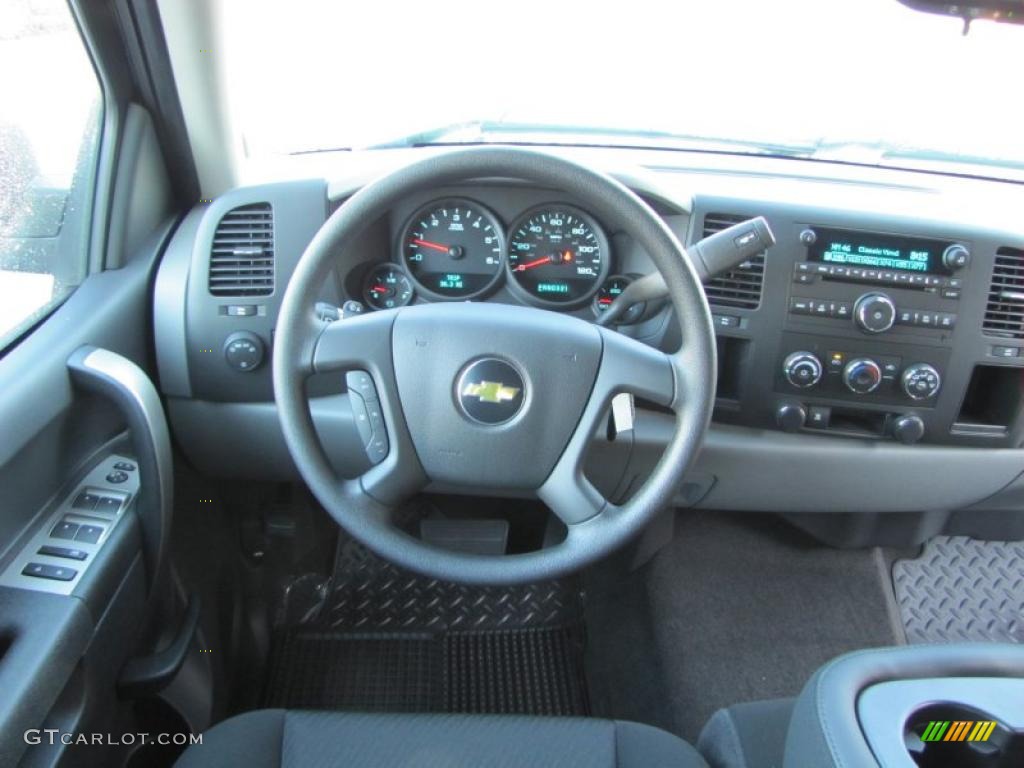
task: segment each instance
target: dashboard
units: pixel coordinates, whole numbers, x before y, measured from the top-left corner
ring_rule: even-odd
[[[646,161],[619,175],[687,245],[749,217],[764,216],[777,236],[776,246],[705,284],[718,338],[718,386],[714,424],[681,502],[720,508],[808,511],[886,511],[963,508],[1013,486],[1024,467],[1024,222],[1014,214],[1024,197],[1018,185],[891,171],[796,166],[792,161],[706,159],[700,167],[681,167],[671,154],[608,150],[586,154],[585,161],[622,169],[624,159]],[[236,189],[193,211],[175,235],[156,280],[154,321],[162,386],[179,439],[196,463],[229,475],[289,473],[291,464],[277,431],[269,369],[274,323],[283,288],[303,249],[326,219],[360,184],[343,176],[262,183]],[[653,270],[650,260],[614,222],[599,220],[565,193],[500,179],[467,182],[415,194],[367,228],[348,253],[341,253],[320,299],[348,315],[425,302],[468,301],[525,304],[594,321],[629,282]],[[669,417],[640,403],[630,439],[609,440],[596,451],[625,468],[614,470],[609,496],[638,482],[655,457]],[[363,460],[351,426],[332,398],[344,398],[344,381],[316,377],[309,383],[315,420],[342,473],[356,474]],[[668,305],[656,301],[633,309],[616,330],[670,352],[681,342]],[[770,488],[802,461],[802,490]],[[898,497],[910,482],[914,498]]]

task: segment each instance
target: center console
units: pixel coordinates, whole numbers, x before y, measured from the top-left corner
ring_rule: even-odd
[[[909,229],[909,220],[830,212],[816,221],[812,209],[763,204],[737,215],[766,215],[779,241],[764,257],[760,301],[743,309],[723,308],[732,298],[709,292],[719,338],[719,401],[715,421],[792,432],[900,442],[1018,447],[1024,437],[1021,415],[1024,389],[1024,251],[1010,247],[983,230],[958,230],[922,220]],[[754,272],[738,270],[725,284],[748,287]],[[707,212],[702,218],[705,229],[723,214]]]
[[[907,444],[919,441],[926,431],[919,414],[902,412],[905,407],[932,407],[941,390],[945,371],[948,364],[951,334],[957,323],[959,303],[964,283],[962,271],[972,261],[969,245],[962,243],[812,226],[799,232],[805,255],[793,265],[787,322],[775,379],[776,392],[793,397],[780,399],[776,413],[781,427],[791,431],[808,427],[866,436],[892,436]],[[811,394],[828,402],[807,406],[799,398]],[[860,408],[865,404],[888,407],[882,410]]]
[[[931,768],[935,766],[962,766],[966,768],[1000,768],[1021,765],[1024,758],[1024,713],[1020,705],[1024,691],[1024,649],[1017,644],[969,643],[948,645],[915,645],[854,652],[829,662],[811,678],[796,701],[786,737],[784,766],[883,766],[887,768]]]

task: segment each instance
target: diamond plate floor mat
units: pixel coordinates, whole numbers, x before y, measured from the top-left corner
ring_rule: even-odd
[[[1024,642],[1024,542],[986,542],[964,537],[935,537],[929,541],[918,558],[897,560],[893,565],[894,588],[909,643],[923,643],[978,641]]]
[[[340,546],[333,575],[327,581],[310,576],[297,579],[288,587],[278,621],[263,698],[263,706],[374,711],[451,712],[552,715],[588,715],[589,707],[583,668],[584,634],[581,594],[575,581],[563,580],[513,587],[474,587],[418,576],[383,561],[349,540]]]

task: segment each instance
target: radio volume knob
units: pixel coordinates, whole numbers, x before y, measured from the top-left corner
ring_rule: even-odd
[[[931,365],[924,363],[918,363],[910,366],[903,373],[901,382],[904,393],[913,400],[923,400],[931,398],[937,394],[941,386],[941,378],[937,370]]]
[[[862,296],[858,299],[854,307],[854,317],[857,324],[862,330],[868,333],[881,333],[889,330],[893,325],[896,319],[897,311],[893,302],[887,295],[880,293],[870,293]]]
[[[843,371],[843,380],[848,389],[857,394],[867,394],[872,392],[878,387],[882,380],[882,372],[878,364],[869,358],[859,358],[849,361]]]
[[[809,388],[817,384],[822,375],[823,369],[822,365],[818,358],[810,352],[800,351],[791,354],[785,358],[783,365],[783,372],[786,379],[792,386],[802,389]]]
[[[953,244],[946,248],[942,258],[944,266],[953,271],[959,270],[969,265],[971,259],[971,255],[967,248],[960,244]]]

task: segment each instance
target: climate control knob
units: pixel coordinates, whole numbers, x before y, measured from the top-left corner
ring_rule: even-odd
[[[924,363],[918,363],[910,366],[903,373],[901,382],[904,393],[913,400],[923,400],[931,398],[937,394],[941,386],[941,378],[937,370],[931,365]]]
[[[872,392],[878,387],[882,380],[882,370],[875,361],[868,358],[857,358],[848,362],[843,371],[843,380],[848,389],[857,394],[867,394]]]
[[[822,364],[816,356],[809,352],[799,351],[791,354],[785,358],[783,365],[783,371],[786,379],[792,386],[803,389],[813,387],[820,380],[823,370]]]
[[[897,314],[896,306],[887,295],[880,293],[869,293],[860,297],[854,305],[854,319],[860,329],[865,332],[875,334],[887,331],[894,325]]]

